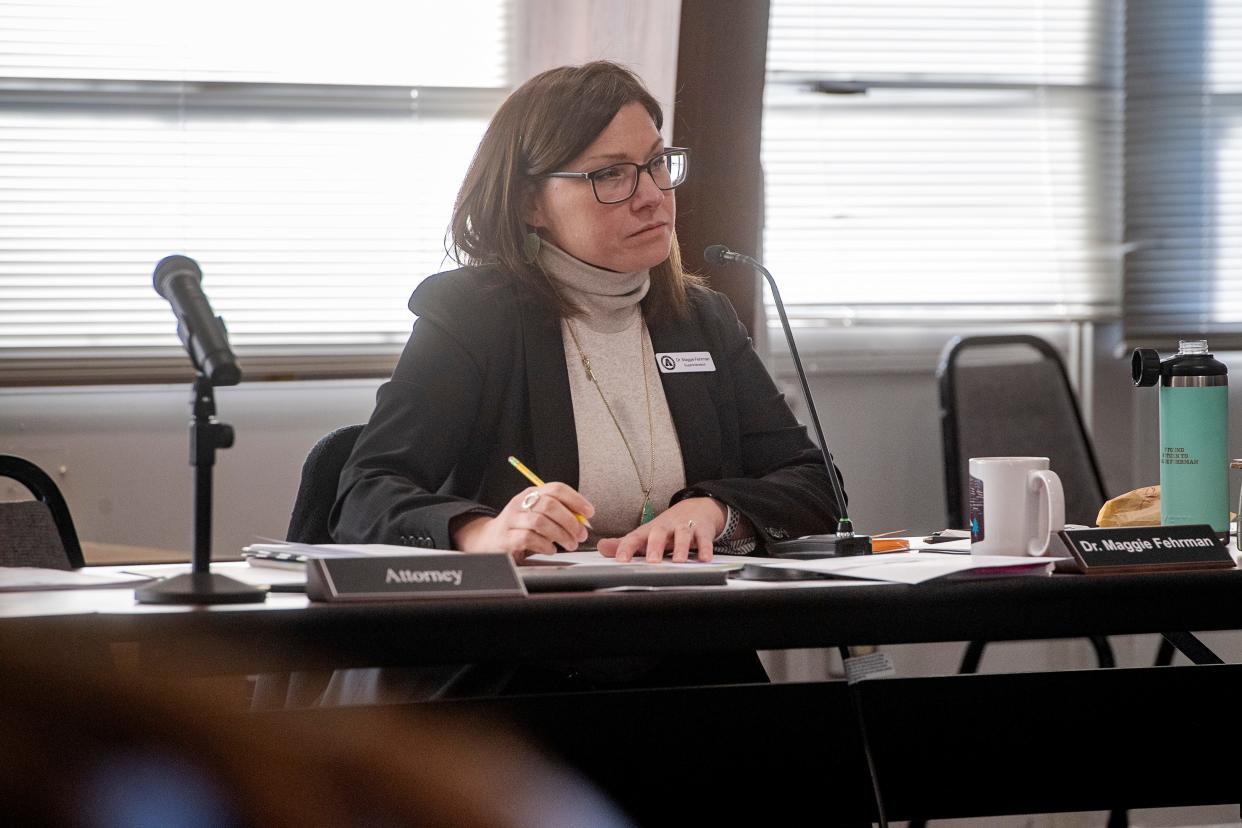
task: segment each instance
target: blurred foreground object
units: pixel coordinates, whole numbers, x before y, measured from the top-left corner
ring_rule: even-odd
[[[6,669],[0,671],[0,794],[0,824],[105,828],[128,826],[267,826],[297,828],[313,825],[354,826],[605,826],[631,825],[606,799],[574,773],[541,754],[503,724],[447,715],[416,706],[357,708],[347,716],[318,715],[318,711],[277,715],[247,715],[201,682],[177,678],[176,665],[160,664],[158,673],[117,671],[107,650],[0,634]]]

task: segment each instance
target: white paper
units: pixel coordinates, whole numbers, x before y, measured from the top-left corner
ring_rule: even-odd
[[[271,567],[255,568],[241,562],[212,562],[210,569],[212,573],[224,575],[254,586],[268,586],[280,584],[305,584],[307,579],[304,566],[293,569],[284,569]],[[172,564],[170,565],[144,565],[140,568],[135,566],[128,567],[127,572],[161,578],[168,578],[190,573],[191,567],[187,564]]]
[[[861,586],[877,587],[890,586],[898,586],[898,583],[875,580],[817,578],[805,580],[783,581],[772,581],[744,580],[732,577],[728,581],[729,589],[778,589],[782,590],[795,589],[827,589],[843,587],[857,588]]]
[[[835,576],[911,584],[922,583],[936,578],[979,571],[993,572],[1002,569],[1042,568],[1041,574],[1049,573],[1053,564],[1061,558],[1036,558],[1017,556],[947,554],[924,551],[917,551],[799,561],[766,559],[762,562],[767,566],[831,574]]]
[[[537,554],[528,556],[525,560],[537,563],[551,563],[564,565],[577,564],[604,565],[625,565],[646,563],[645,556],[636,557],[627,562],[621,562],[613,558],[604,556],[596,549],[580,549],[573,552],[562,552],[554,554]],[[746,563],[753,562],[751,558],[739,556],[714,556],[709,562],[701,562],[694,558],[692,553],[691,559],[686,562],[673,563],[667,556],[658,563],[664,566],[690,567],[699,566],[720,566],[730,569],[737,569]]]
[[[309,544],[273,542],[252,544],[243,548],[244,552],[267,552],[303,554],[320,557],[380,556],[442,555],[456,550],[440,550],[389,544]]]
[[[0,567],[0,591],[24,591],[105,588],[111,587],[120,588],[137,585],[151,580],[150,576],[131,573],[111,572],[106,574],[90,573],[79,570],[63,570],[29,567]]]

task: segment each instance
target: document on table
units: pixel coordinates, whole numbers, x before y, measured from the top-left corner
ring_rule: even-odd
[[[573,552],[563,552],[552,554],[537,554],[528,556],[524,562],[536,564],[576,565],[581,564],[599,566],[623,566],[633,564],[642,564],[646,562],[645,557],[637,557],[627,562],[619,562],[615,558],[605,557],[597,549],[580,549]],[[750,560],[740,556],[714,556],[710,562],[700,562],[693,558],[683,563],[674,563],[667,557],[658,563],[665,567],[722,567],[728,569],[738,569]]]
[[[710,562],[689,561],[675,565],[666,559],[660,565],[666,567],[722,567],[735,572],[748,564],[816,573],[827,577],[914,584],[938,578],[977,578],[1000,575],[1047,575],[1058,558],[1040,558],[1013,556],[973,556],[956,550],[952,552],[913,551],[810,560],[798,560],[753,556],[714,556]],[[538,564],[628,565],[603,556],[596,550],[531,555],[526,561]],[[642,563],[644,558],[636,558],[632,563]]]
[[[372,556],[399,556],[440,555],[453,553],[453,550],[441,550],[386,544],[307,544],[287,542],[253,543],[243,548],[243,555],[251,565],[272,567],[295,568],[303,567],[309,558],[338,558]]]
[[[291,567],[254,567],[242,562],[212,562],[210,571],[215,574],[224,575],[254,586],[277,587],[281,586],[304,585],[306,581],[306,573],[304,564]],[[144,565],[140,567],[131,567],[129,571],[159,578],[169,578],[190,573],[192,568],[187,564],[170,564],[166,565]]]
[[[29,567],[0,567],[0,592],[104,588],[120,588],[134,586],[151,580],[151,576],[131,573],[115,572],[104,574],[84,572],[80,570],[63,570]]]
[[[569,565],[570,573],[576,567],[592,569],[610,567],[623,570],[627,567],[639,569],[658,567],[665,570],[684,570],[706,572],[723,570],[728,576],[728,588],[733,589],[780,589],[825,588],[844,586],[886,586],[888,582],[877,580],[863,581],[845,578],[833,580],[826,577],[815,577],[804,580],[774,580],[764,579],[744,580],[737,578],[745,566],[755,564],[784,563],[778,559],[749,556],[717,555],[708,562],[692,560],[682,563],[672,563],[668,558],[657,564],[647,564],[644,557],[624,563],[602,556],[596,549],[560,553],[552,555],[545,554],[533,555],[525,560],[534,564],[519,567],[519,573],[537,572],[547,564]]]
[[[760,562],[766,566],[827,574],[835,577],[917,584],[939,578],[979,578],[1006,575],[1049,575],[1058,558],[1039,558],[1019,556],[947,554],[923,551],[846,557],[801,561],[764,559]]]

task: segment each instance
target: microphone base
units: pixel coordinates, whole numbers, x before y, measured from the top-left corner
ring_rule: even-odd
[[[854,535],[842,538],[835,535],[824,534],[807,536],[767,544],[767,553],[770,557],[803,560],[864,555],[872,554],[871,536]]]
[[[266,601],[267,591],[219,574],[191,572],[173,577],[135,590],[135,596],[138,603],[155,604],[186,604],[193,605],[253,603]]]

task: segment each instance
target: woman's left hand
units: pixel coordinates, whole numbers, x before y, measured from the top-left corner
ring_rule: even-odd
[[[698,561],[708,561],[712,558],[714,538],[723,530],[727,515],[725,506],[712,498],[694,497],[680,501],[649,522],[638,527],[621,538],[599,539],[597,548],[605,557],[613,557],[620,562],[627,562],[636,556],[643,554],[648,562],[657,562],[662,560],[667,550],[671,549],[673,562],[686,562],[692,547],[696,549]]]

